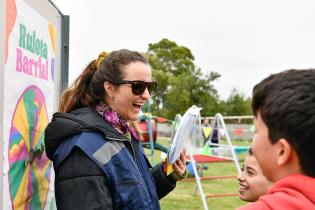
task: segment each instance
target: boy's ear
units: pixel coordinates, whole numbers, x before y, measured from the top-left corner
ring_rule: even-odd
[[[277,145],[276,150],[276,154],[278,158],[277,159],[277,163],[279,166],[283,166],[284,165],[289,161],[292,156],[293,150],[291,146],[287,140],[285,139],[281,139],[276,143]]]

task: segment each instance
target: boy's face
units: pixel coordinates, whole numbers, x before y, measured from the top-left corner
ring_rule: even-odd
[[[266,194],[268,190],[272,183],[268,180],[266,178],[263,174],[261,169],[256,159],[253,155],[247,155],[243,165],[242,172],[237,178],[239,182],[239,195],[240,199],[245,200],[243,201],[253,202],[257,200],[261,196]]]
[[[260,113],[258,113],[256,118],[255,116],[254,120],[254,124],[256,128],[256,131],[253,138],[252,150],[256,159],[257,159],[258,163],[260,166],[264,175],[271,181],[275,181],[278,172],[277,167],[277,162],[276,149],[275,145],[271,144],[268,134],[268,129],[266,125],[262,119]]]

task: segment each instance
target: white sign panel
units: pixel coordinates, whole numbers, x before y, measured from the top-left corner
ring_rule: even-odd
[[[54,78],[56,50],[56,29],[54,25],[38,13],[22,0],[7,0],[6,28],[6,42],[5,55],[3,123],[4,127],[3,135],[4,147],[3,209],[9,210],[12,209],[18,210],[33,209],[55,209],[53,187],[53,182],[54,176],[52,168],[52,164],[45,155],[44,146],[44,130],[53,113],[54,101]]]

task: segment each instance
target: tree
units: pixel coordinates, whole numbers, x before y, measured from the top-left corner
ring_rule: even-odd
[[[149,62],[153,70],[153,77],[158,83],[158,92],[152,97],[154,101],[152,109],[153,113],[171,119],[173,119],[177,113],[183,114],[190,106],[195,105],[203,107],[202,115],[213,115],[218,107],[218,96],[217,91],[212,84],[212,82],[220,77],[219,73],[211,72],[205,75],[202,70],[194,64],[194,57],[189,48],[183,46],[179,46],[174,42],[167,39],[163,39],[157,43],[149,44],[149,48],[147,52]]]
[[[233,116],[250,115],[252,114],[251,109],[251,99],[249,98],[245,99],[244,95],[234,88],[231,92],[230,96],[229,97],[225,103],[225,110],[224,114],[227,115]]]

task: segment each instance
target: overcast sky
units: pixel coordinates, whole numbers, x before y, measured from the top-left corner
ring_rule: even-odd
[[[62,13],[70,16],[70,56],[69,73],[70,81],[77,77],[87,63],[98,56],[101,51],[110,51],[125,48],[145,52],[148,48],[148,43],[155,43],[166,37],[180,45],[188,47],[195,57],[195,64],[205,71],[214,71],[221,74],[221,78],[214,83],[219,92],[221,99],[226,99],[234,87],[246,96],[250,96],[252,88],[255,84],[270,74],[291,68],[315,68],[315,0],[309,0],[183,0],[160,0],[156,1],[146,0],[53,0]]]

